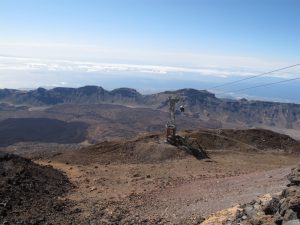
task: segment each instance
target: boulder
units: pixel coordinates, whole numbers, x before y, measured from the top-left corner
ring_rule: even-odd
[[[273,215],[279,210],[280,204],[280,199],[276,197],[275,197],[270,201],[269,201],[263,209],[264,213],[267,215]]]
[[[289,181],[290,181],[290,185],[295,185],[299,186],[300,184],[300,164],[295,168],[293,168],[291,173],[288,177]]]

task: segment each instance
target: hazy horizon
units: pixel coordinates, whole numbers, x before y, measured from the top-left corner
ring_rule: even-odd
[[[208,0],[172,0],[160,1],[156,0],[94,1],[48,0],[41,2],[37,0],[13,0],[0,2],[0,88],[33,89],[39,87],[55,87],[59,86],[76,87],[87,85],[95,85],[110,89],[121,87],[133,88],[144,93],[149,93],[184,88],[207,89],[221,84],[300,63],[299,27],[300,23],[300,3],[295,0],[281,1],[277,0],[255,1],[244,1],[230,0],[224,1]],[[214,92],[223,93],[230,97],[300,102],[300,97],[296,94],[300,84],[300,80],[241,92],[235,92],[240,89],[278,81],[300,77],[300,66],[236,84],[225,86]]]

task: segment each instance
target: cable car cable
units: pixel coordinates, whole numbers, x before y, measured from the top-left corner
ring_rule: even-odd
[[[235,81],[229,82],[209,88],[208,89],[212,90],[216,89],[220,87],[224,87],[225,86],[230,85],[241,82],[247,80],[248,80],[259,77],[269,74],[280,71],[295,67],[300,66],[300,63],[292,65],[285,67],[281,68],[267,72],[266,72],[256,75],[241,79]]]
[[[238,93],[236,92],[241,92],[245,90],[253,89],[262,87],[274,85],[276,84],[288,82],[296,80],[300,80],[300,77],[296,78],[294,78],[280,81],[276,82],[263,84],[259,85],[246,88],[244,88],[232,91],[233,92]],[[228,91],[219,93],[218,94],[230,93]]]

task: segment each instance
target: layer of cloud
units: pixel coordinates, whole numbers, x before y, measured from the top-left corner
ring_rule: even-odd
[[[190,78],[183,75],[188,74],[192,74],[194,78],[203,76],[220,77],[224,78],[231,77],[256,75],[262,72],[267,72],[265,71],[251,70],[244,68],[237,67],[237,68],[229,67],[231,68],[221,67],[180,67],[172,66],[150,65],[125,64],[113,63],[90,62],[82,61],[60,60],[40,59],[34,58],[16,57],[0,56],[0,71],[6,71],[35,72],[71,72],[94,73],[104,74],[115,73],[126,75],[130,74],[131,75],[137,74],[146,76],[150,76],[154,78],[163,78],[165,74],[172,75],[172,74],[181,75],[185,80]],[[276,73],[270,74],[267,76],[287,78],[299,77],[300,71],[300,66]]]
[[[295,63],[284,59],[273,59],[261,57],[245,55],[227,55],[221,52],[213,54],[209,53],[176,51],[172,52],[168,52],[162,49],[160,50],[153,50],[146,48],[133,48],[128,49],[123,46],[116,46],[109,43],[100,42],[96,44],[74,43],[63,43],[41,42],[24,42],[20,43],[16,42],[6,42],[2,41],[0,44],[0,55],[26,57],[34,58],[38,59],[42,58],[47,59],[62,59],[82,61],[119,63],[157,65],[169,65],[177,67],[200,68],[204,67],[229,68],[242,68],[247,70],[263,70],[267,71],[276,68]]]

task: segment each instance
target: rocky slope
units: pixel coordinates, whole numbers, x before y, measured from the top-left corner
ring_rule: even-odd
[[[67,192],[73,188],[73,185],[68,181],[67,177],[57,170],[49,166],[40,166],[27,159],[15,155],[2,153],[0,151],[0,224],[10,225],[11,224],[29,225],[38,224],[76,224],[74,218],[67,218],[64,216],[72,212],[69,211],[70,202],[61,199]]]
[[[222,127],[270,127],[286,129],[295,129],[300,130],[300,105],[296,104],[270,102],[239,100],[217,99],[214,94],[204,91],[192,89],[183,89],[175,91],[169,91],[148,95],[142,95],[133,89],[125,88],[121,88],[110,91],[105,90],[101,87],[93,86],[86,86],[79,88],[56,88],[48,90],[41,88],[29,91],[24,91],[8,89],[4,89],[0,90],[0,102],[33,106],[45,106],[70,103],[75,104],[95,104],[104,103],[126,105],[138,107],[149,107],[155,109],[167,110],[168,106],[167,102],[167,98],[172,95],[180,96],[181,100],[180,104],[184,104],[186,108],[185,116],[196,118],[209,123],[214,123],[219,122]]]
[[[297,167],[293,168],[291,172],[288,177],[289,182],[287,186],[281,193],[272,195],[268,194],[257,198],[249,203],[241,205],[238,205],[232,208],[223,210],[214,214],[210,215],[201,225],[212,225],[210,224],[218,225],[224,224],[233,225],[300,225],[300,163]]]
[[[107,91],[101,87],[95,86],[87,86],[79,88],[67,88],[59,87],[48,90],[43,88],[39,88],[35,90],[25,91],[16,90],[12,89],[4,89],[0,90],[0,101],[14,104],[18,104],[36,106],[54,105],[58,104],[67,103],[75,103],[79,104],[94,103],[115,103],[113,102],[122,103],[133,103],[138,102],[143,96],[134,89],[125,88],[121,88],[111,91]]]
[[[294,168],[289,176],[289,180],[290,182],[280,195],[274,195],[271,200],[266,202],[258,201],[252,201],[251,203],[243,205],[237,215],[235,221],[231,224],[243,224],[247,225],[264,224],[270,224],[280,225],[284,224],[289,225],[295,225],[300,224],[300,163],[298,167]]]
[[[175,225],[197,225],[209,214],[238,202],[245,203],[253,199],[256,195],[277,192],[287,183],[283,176],[288,173],[289,167],[298,161],[299,151],[299,143],[294,141],[263,130],[254,132],[237,130],[201,130],[181,132],[183,136],[188,140],[191,146],[197,146],[203,143],[209,150],[209,159],[198,160],[184,149],[165,143],[164,135],[142,135],[133,139],[108,142],[104,142],[87,147],[65,150],[58,154],[46,155],[41,154],[36,162],[9,154],[0,154],[0,224],[43,225],[55,224],[60,225],[68,224],[87,225],[134,225],[139,224],[150,225],[154,224]],[[262,140],[270,136],[283,141],[276,142],[270,148],[278,150],[277,155],[267,147],[268,143]],[[254,143],[257,147],[250,146],[252,138],[259,140]],[[215,141],[220,142],[224,148],[215,145]],[[242,151],[247,145],[249,150]],[[208,135],[199,135],[205,131]],[[298,152],[289,152],[298,148]],[[259,145],[262,151],[256,149]]]
[[[25,143],[16,144],[6,148],[2,151],[20,154],[34,158],[41,158],[44,156],[58,155],[54,158],[59,161],[67,161],[79,164],[98,163],[102,165],[108,162],[123,163],[129,164],[138,163],[154,163],[163,162],[168,160],[183,159],[190,155],[194,155],[198,159],[197,152],[192,150],[198,149],[202,152],[220,152],[229,151],[238,154],[250,153],[253,154],[273,154],[274,156],[282,154],[300,154],[300,143],[288,136],[273,132],[268,130],[256,129],[243,130],[223,129],[198,129],[200,130],[178,132],[180,138],[177,144],[171,145],[166,143],[164,135],[159,133],[145,134],[139,135],[134,138],[120,139],[116,139],[109,141],[103,141],[96,144],[86,145],[82,144],[77,146],[64,144],[57,146],[54,144],[48,145],[55,149],[43,147],[46,144],[33,146],[29,141],[28,147],[22,147]],[[200,155],[200,158],[206,158],[206,155]]]
[[[80,122],[70,122],[70,123],[54,119],[40,118],[10,118],[0,122],[0,147],[8,146],[17,142],[42,142],[49,143],[53,142],[58,143],[78,143],[86,140],[86,136],[87,124]]]
[[[291,152],[300,153],[300,143],[292,138],[290,136],[263,129],[201,129],[199,130],[195,130],[190,132],[186,131],[188,137],[196,140],[199,145],[206,149],[210,150],[218,150],[227,149],[243,151],[251,151],[256,152],[263,151],[261,152],[267,151],[287,153],[293,153]]]

